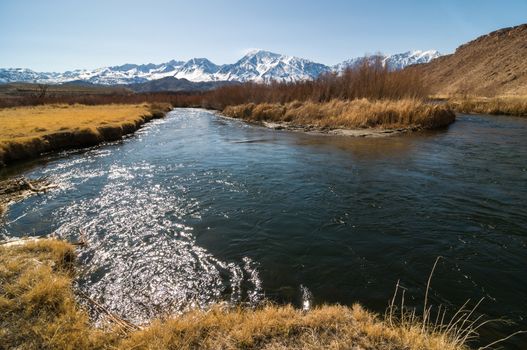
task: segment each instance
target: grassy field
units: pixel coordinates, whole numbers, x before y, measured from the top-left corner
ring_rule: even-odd
[[[523,116],[527,116],[527,96],[502,96],[500,97],[487,98],[485,97],[476,97],[454,98],[448,100],[448,104],[456,111],[462,113],[472,113],[483,114],[502,115]]]
[[[95,145],[100,142],[117,140],[124,135],[134,131],[147,120],[158,117],[162,117],[169,107],[168,105],[159,105],[139,104],[137,105],[99,105],[95,106],[75,105],[48,105],[19,107],[0,109],[0,162],[5,164],[17,160],[35,157],[44,152]]]
[[[50,95],[95,94],[105,94],[130,93],[131,91],[125,88],[119,87],[84,84],[68,84],[50,85],[26,83],[9,83],[5,84],[0,84],[0,97],[9,96],[34,95]]]
[[[287,122],[296,125],[313,125],[319,128],[327,128],[331,129],[342,128],[354,129],[359,128],[381,128],[385,129],[402,128],[418,128],[429,129],[443,127],[455,121],[455,115],[447,106],[428,104],[416,99],[386,100],[379,100],[371,101],[366,99],[350,100],[339,100],[335,99],[328,102],[292,102],[284,104],[272,104],[268,103],[227,106],[222,112],[227,116],[252,121]]]
[[[141,329],[113,322],[102,328],[96,328],[91,325],[87,314],[77,303],[71,283],[75,273],[75,247],[62,241],[45,239],[28,241],[24,244],[0,245],[0,334],[0,343],[7,348],[34,349],[265,349],[367,349],[374,350],[403,349],[458,350],[467,349],[462,337],[453,332],[428,324],[424,325],[413,318],[402,321],[389,312],[384,316],[376,315],[367,311],[360,306],[322,306],[306,312],[287,306],[277,306],[269,305],[254,309],[242,308],[215,307],[207,311],[199,310],[190,311],[177,318],[153,321],[150,326]]]

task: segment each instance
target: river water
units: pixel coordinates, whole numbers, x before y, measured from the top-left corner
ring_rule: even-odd
[[[527,118],[462,115],[448,129],[379,139],[312,135],[272,130],[227,119],[200,109],[175,109],[162,120],[156,120],[123,141],[83,151],[65,152],[3,170],[2,176],[48,176],[61,187],[45,195],[35,196],[11,206],[4,223],[0,225],[0,237],[53,235],[77,241],[80,229],[85,232],[89,244],[79,252],[82,269],[78,282],[80,288],[114,312],[139,324],[150,318],[220,301],[255,305],[264,300],[300,305],[307,294],[313,304],[358,302],[375,311],[383,312],[392,296],[397,280],[405,288],[406,305],[422,307],[426,282],[436,257],[441,256],[432,280],[429,303],[455,310],[467,300],[485,299],[476,312],[489,318],[506,317],[516,325],[495,324],[482,328],[482,344],[517,329],[527,329]],[[507,343],[510,348],[524,348],[527,339],[519,337]]]

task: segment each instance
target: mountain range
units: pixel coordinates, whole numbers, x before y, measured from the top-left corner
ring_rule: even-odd
[[[341,71],[347,67],[359,64],[364,61],[366,57],[353,58],[333,66],[329,66],[302,58],[278,54],[262,50],[255,50],[248,53],[236,62],[232,64],[217,65],[206,58],[194,58],[185,62],[174,60],[159,64],[127,64],[90,70],[77,70],[62,72],[38,72],[25,68],[0,68],[0,83],[23,82],[51,84],[57,84],[78,81],[95,84],[110,85],[116,85],[139,84],[170,77],[178,79],[185,79],[191,82],[221,82],[230,81],[245,82],[250,81],[267,83],[271,81],[291,82],[314,79],[323,73]],[[439,52],[431,50],[429,51],[412,51],[388,56],[378,55],[370,57],[379,57],[389,69],[401,69],[410,65],[430,62],[434,58],[441,56]]]

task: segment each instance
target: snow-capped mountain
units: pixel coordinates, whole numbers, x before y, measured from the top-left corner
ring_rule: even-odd
[[[402,53],[390,55],[373,55],[353,58],[333,66],[333,71],[340,72],[349,67],[357,66],[361,64],[366,60],[368,60],[372,63],[377,59],[381,61],[383,65],[388,67],[391,70],[400,70],[410,65],[426,63],[442,55],[436,50],[429,50],[427,51],[415,50],[413,51],[409,51]]]
[[[4,69],[0,68],[0,83],[15,82],[33,82],[54,81],[58,79],[60,73],[54,73],[36,72],[32,70],[24,68],[12,68]]]
[[[269,82],[273,80],[285,82],[289,82],[314,79],[322,73],[329,71],[329,67],[325,65],[313,62],[306,59],[283,55],[261,50],[255,50],[248,53],[234,64],[222,66],[216,75],[218,80],[252,81],[259,82]]]
[[[214,81],[218,80],[215,75],[221,67],[213,63],[209,60],[205,58],[193,58],[182,65],[173,71],[173,76],[179,79],[183,78],[192,81],[196,82],[201,81]]]
[[[390,55],[385,57],[384,62],[388,67],[393,70],[399,70],[404,68],[409,65],[426,63],[442,55],[436,50],[429,50],[427,51],[415,50],[397,54]]]
[[[14,68],[0,69],[0,83],[23,82],[54,84],[80,80],[96,84],[112,85],[141,83],[168,77],[172,77],[197,82],[230,81],[238,81],[243,82],[250,81],[267,83],[273,81],[290,82],[314,79],[324,72],[339,72],[347,67],[357,65],[366,59],[373,60],[375,56],[354,58],[331,67],[302,58],[278,54],[262,50],[255,50],[248,53],[234,64],[217,65],[205,58],[195,58],[186,62],[173,60],[165,63],[157,64],[127,64],[90,70],[76,70],[59,73],[36,72],[26,68]],[[386,56],[377,56],[391,69],[401,69],[412,64],[425,63],[440,55],[436,50],[428,51],[411,51],[404,53]]]

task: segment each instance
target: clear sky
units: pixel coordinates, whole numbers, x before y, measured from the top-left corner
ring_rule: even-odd
[[[65,0],[0,0],[0,67],[23,67],[43,71],[60,71],[78,68],[91,68],[128,63],[161,63],[172,59],[185,60],[194,57],[206,57],[218,64],[233,63],[249,49],[257,48],[306,58],[326,64],[334,64],[349,58],[377,52],[396,53],[414,49],[437,49],[444,53],[452,52],[460,44],[493,30],[527,22],[527,0],[445,0],[353,1],[323,0],[319,1],[275,0],[256,1],[242,0],[179,1],[175,0],[91,0],[87,1]]]

